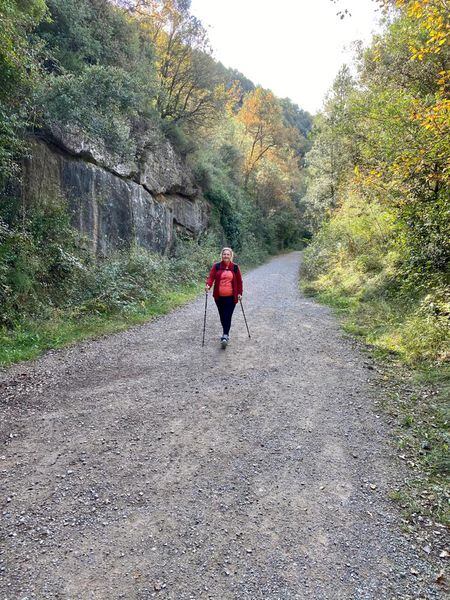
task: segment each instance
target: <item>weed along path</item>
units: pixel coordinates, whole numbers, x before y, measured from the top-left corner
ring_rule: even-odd
[[[411,599],[440,597],[432,568],[401,532],[398,510],[387,497],[400,474],[385,418],[377,413],[377,401],[383,393],[369,359],[344,335],[328,310],[298,293],[299,253],[290,253],[250,272],[244,279],[246,313],[253,339],[248,339],[241,311],[236,311],[228,350],[219,349],[219,329],[215,306],[209,302],[206,344],[202,350],[203,297],[160,319],[121,333],[53,352],[37,360],[8,369],[0,374],[2,408],[1,501],[0,600],[59,598],[64,599],[258,599]]]

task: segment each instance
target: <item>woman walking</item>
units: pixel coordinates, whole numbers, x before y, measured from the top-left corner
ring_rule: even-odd
[[[242,297],[243,291],[243,287],[242,276],[238,265],[232,262],[233,258],[233,252],[231,248],[225,247],[221,253],[221,261],[213,265],[206,282],[206,292],[208,292],[214,284],[213,296],[217,306],[223,330],[221,341],[222,347],[225,349],[229,341],[229,334],[233,312],[236,305]]]

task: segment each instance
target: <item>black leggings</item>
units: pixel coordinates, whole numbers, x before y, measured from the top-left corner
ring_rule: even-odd
[[[223,334],[228,335],[230,330],[231,324],[232,315],[235,308],[234,297],[232,296],[219,296],[215,301],[218,308],[220,319],[223,329]]]

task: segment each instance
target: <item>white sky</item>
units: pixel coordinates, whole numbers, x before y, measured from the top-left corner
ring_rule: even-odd
[[[302,108],[314,114],[321,108],[324,97],[341,65],[351,63],[351,42],[358,39],[367,44],[373,32],[379,30],[378,21],[380,15],[374,0],[340,0],[336,4],[328,0],[191,0],[191,11],[207,27],[215,58],[228,67],[236,68],[255,83],[271,89],[278,97],[289,97]],[[336,14],[339,9],[347,8],[352,14],[341,20]]]

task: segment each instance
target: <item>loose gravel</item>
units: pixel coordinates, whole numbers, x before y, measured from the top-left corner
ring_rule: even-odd
[[[219,345],[220,330],[216,308],[210,297],[205,348],[201,347],[204,297],[144,326],[46,354],[41,358],[0,372],[1,426],[1,501],[0,599],[145,599],[150,598],[236,600],[432,599],[444,597],[433,565],[401,530],[399,512],[387,495],[405,475],[396,457],[390,427],[378,407],[384,393],[370,358],[343,332],[328,309],[302,296],[298,290],[299,252],[276,258],[245,276],[244,306],[252,336],[249,340],[239,306],[234,314],[230,344],[224,352]]]

